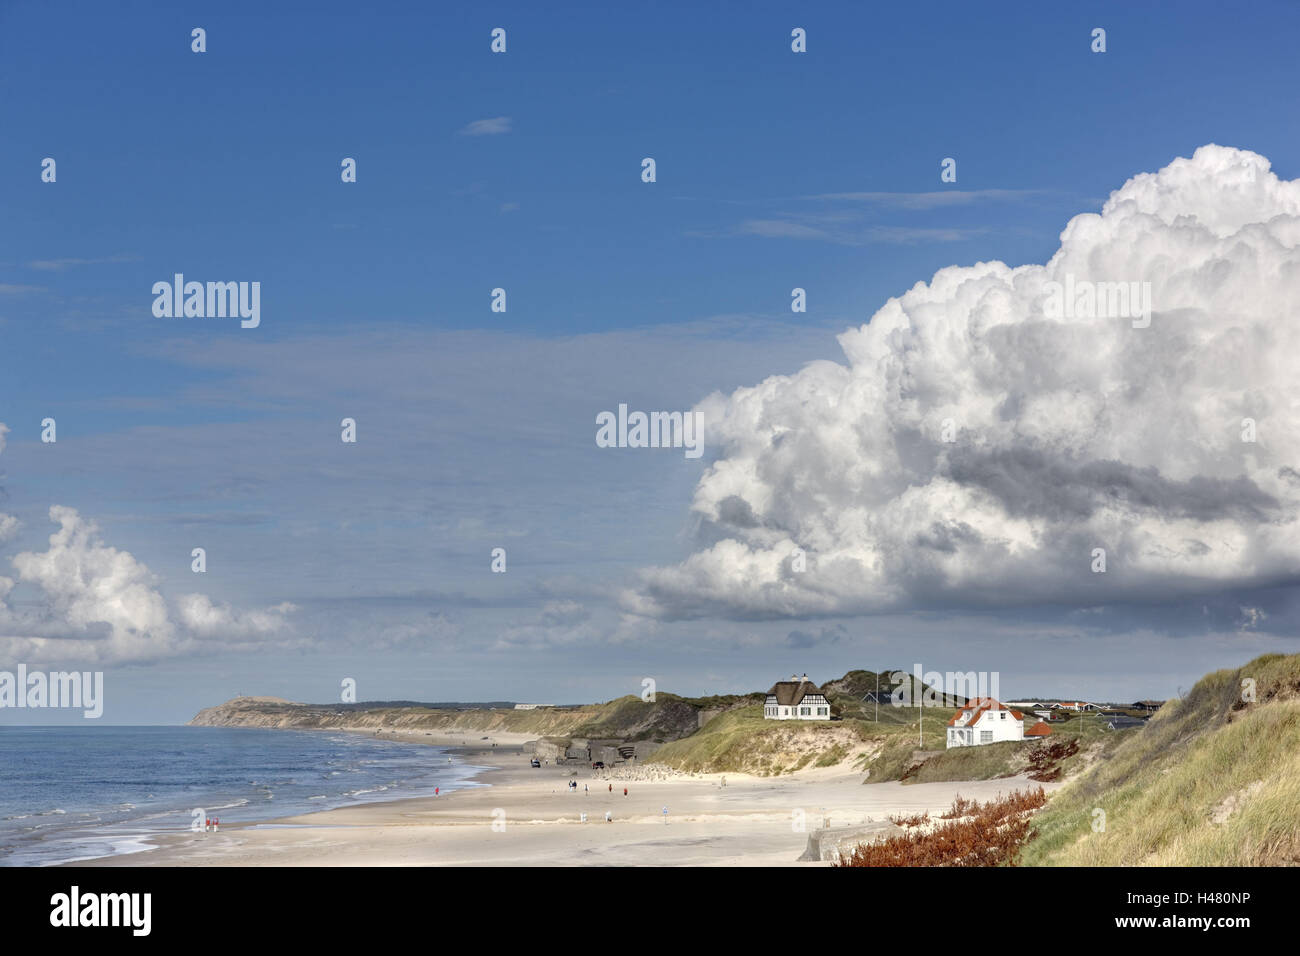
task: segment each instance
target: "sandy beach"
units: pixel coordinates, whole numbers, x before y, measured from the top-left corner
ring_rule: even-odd
[[[501,734],[486,741],[412,733],[412,742],[452,746],[457,760],[481,768],[474,786],[438,796],[365,804],[248,824],[223,824],[220,833],[180,833],[153,838],[158,849],[75,864],[107,866],[383,866],[491,865],[826,866],[825,862],[798,861],[817,828],[868,825],[891,831],[890,815],[945,811],[956,795],[982,800],[1041,785],[1021,777],[972,782],[862,785],[862,773],[835,766],[773,779],[732,774],[682,774],[653,766],[626,766],[604,771],[564,764],[532,768],[519,740]],[[383,739],[400,739],[405,735],[383,733]]]

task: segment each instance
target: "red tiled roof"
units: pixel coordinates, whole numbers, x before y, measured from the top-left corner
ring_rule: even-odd
[[[977,722],[985,712],[1007,710],[1017,719],[1022,720],[1023,716],[1017,711],[1011,710],[993,698],[981,698],[977,697],[969,700],[948,722],[948,726],[956,726],[957,722],[969,713],[969,720],[965,721],[961,726],[971,726]]]
[[[1050,735],[1052,732],[1050,728],[1045,722],[1040,720],[1030,728],[1024,732],[1024,736],[1029,737],[1037,737]]]

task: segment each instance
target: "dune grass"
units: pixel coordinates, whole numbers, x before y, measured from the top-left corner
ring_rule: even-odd
[[[1142,730],[1133,733],[1088,772],[1054,796],[1033,822],[1038,835],[1023,851],[1024,865],[1138,865],[1247,866],[1300,864],[1300,656],[1265,655],[1236,670],[1218,671],[1201,680],[1184,699],[1169,701]],[[1243,680],[1254,680],[1256,701],[1242,699]]]
[[[777,721],[763,719],[761,704],[737,709],[719,715],[690,737],[670,742],[654,750],[652,762],[688,772],[741,772],[767,776],[789,773],[810,766],[826,767],[849,758],[856,748],[867,746],[869,731],[861,721]]]

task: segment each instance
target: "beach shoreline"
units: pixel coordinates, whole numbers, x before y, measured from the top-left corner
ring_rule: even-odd
[[[841,765],[776,777],[737,774],[687,774],[650,764],[601,770],[570,764],[531,767],[522,745],[530,736],[500,734],[473,742],[470,735],[359,731],[386,740],[402,740],[444,747],[471,773],[469,785],[435,796],[412,796],[222,826],[219,833],[181,832],[148,836],[152,849],[64,864],[68,866],[364,866],[577,865],[824,866],[826,861],[801,861],[811,833],[824,825],[890,831],[889,816],[944,811],[956,795],[980,800],[1044,785],[1022,778],[903,785],[895,781],[864,786],[862,772]]]

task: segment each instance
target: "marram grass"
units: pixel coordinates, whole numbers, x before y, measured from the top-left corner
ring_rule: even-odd
[[[1124,740],[1109,756],[1057,794],[1033,820],[1038,836],[1027,845],[1020,861],[1025,865],[1122,865],[1267,866],[1300,864],[1300,656],[1267,655],[1238,670],[1214,672],[1199,682],[1185,698],[1168,702],[1143,729]],[[1254,680],[1255,702],[1242,700],[1244,680]]]

